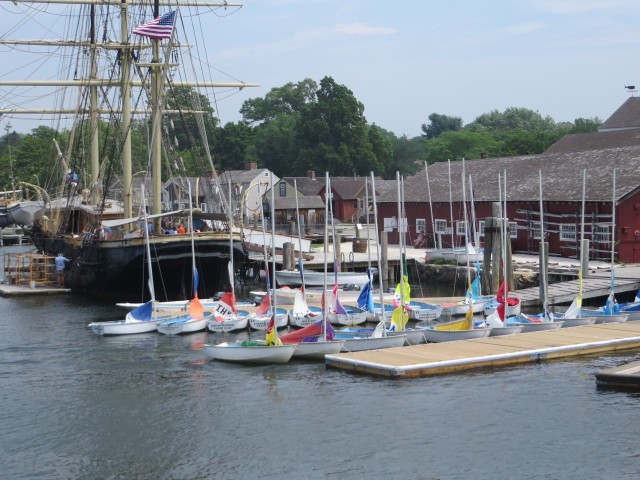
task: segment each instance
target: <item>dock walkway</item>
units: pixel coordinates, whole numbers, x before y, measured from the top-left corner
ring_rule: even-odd
[[[368,375],[401,379],[454,373],[478,368],[508,366],[593,354],[600,354],[632,349],[640,348],[640,321],[600,324],[521,334],[451,342],[425,344],[378,350],[327,355],[325,361],[327,367]]]
[[[611,286],[611,272],[597,271],[583,279],[583,299],[587,299],[608,296]],[[569,303],[577,296],[579,289],[579,279],[549,284],[547,293],[549,305]],[[623,267],[615,269],[615,278],[614,287],[615,293],[636,292],[640,287],[640,267]],[[539,286],[518,290],[516,293],[523,307],[541,306]]]

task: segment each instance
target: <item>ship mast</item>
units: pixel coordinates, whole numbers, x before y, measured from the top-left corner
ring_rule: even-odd
[[[144,87],[143,81],[131,79],[132,49],[143,49],[148,47],[130,44],[129,21],[129,6],[148,5],[147,0],[21,0],[21,3],[65,4],[72,5],[90,5],[90,37],[85,41],[11,40],[0,39],[0,45],[69,46],[88,47],[91,53],[89,78],[80,80],[0,80],[0,86],[20,86],[24,87],[43,86],[75,86],[81,88],[89,87],[89,111],[81,109],[19,109],[8,107],[0,107],[0,114],[19,115],[74,113],[78,114],[89,113],[90,128],[91,202],[95,205],[99,200],[97,187],[100,169],[99,146],[99,115],[103,113],[120,113],[122,130],[120,139],[122,148],[121,153],[124,218],[133,218],[131,134],[131,92],[133,87]],[[153,214],[161,214],[161,122],[163,79],[171,49],[172,39],[167,47],[165,63],[160,60],[160,40],[152,39],[152,62],[144,64],[139,62],[138,67],[149,67],[151,71],[151,109],[152,129],[151,160],[153,184]],[[120,6],[121,42],[98,42],[96,36],[95,5]],[[120,50],[121,78],[116,80],[98,78],[97,48]],[[99,108],[98,96],[99,88],[115,86],[121,89],[121,99],[120,112],[116,110],[106,111]],[[257,87],[257,84],[236,82],[173,81],[174,87],[209,87],[234,88]],[[241,4],[216,1],[181,0],[179,6],[184,7],[242,7]],[[176,7],[176,0],[154,0],[153,18],[158,18],[160,6]],[[179,113],[204,113],[197,110],[183,110]],[[135,109],[134,114],[143,113],[147,110]],[[13,0],[0,0],[6,2]]]

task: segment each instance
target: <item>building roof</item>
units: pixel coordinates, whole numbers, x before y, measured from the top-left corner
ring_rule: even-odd
[[[556,153],[577,152],[591,150],[598,150],[630,146],[636,146],[640,145],[640,129],[633,129],[629,130],[623,130],[565,135],[543,153]]]
[[[318,195],[324,188],[325,183],[324,177],[314,178],[306,177],[290,177],[286,176],[281,179],[294,186],[294,179],[296,184],[297,190],[304,195]]]
[[[239,184],[244,185],[249,184],[259,177],[269,178],[271,171],[265,168],[257,168],[259,169],[243,170],[231,170],[223,172],[219,175],[220,181],[224,185],[228,183],[230,178],[232,184]],[[274,182],[279,181],[279,177],[274,175]]]
[[[640,97],[629,97],[598,129],[599,132],[604,132],[613,130],[636,129],[640,129]]]
[[[319,196],[300,196],[298,199],[298,209],[324,209],[325,205],[321,197]],[[296,209],[296,197],[274,197],[274,208],[277,210],[292,210]]]
[[[539,201],[539,172],[542,171],[543,187],[543,197],[545,201],[556,201],[579,202],[582,198],[582,173],[586,168],[586,201],[610,203],[612,198],[612,169],[616,167],[616,198],[618,202],[640,189],[640,146],[580,152],[556,153],[464,161],[466,184],[471,176],[475,202],[495,202],[499,200],[498,176],[507,171],[507,201]],[[439,162],[428,167],[429,180],[432,202],[449,202],[449,178],[447,162]],[[429,203],[424,169],[404,182],[405,203]],[[453,202],[462,201],[462,161],[451,162],[451,189]],[[390,191],[377,198],[378,203],[397,203],[397,191]]]

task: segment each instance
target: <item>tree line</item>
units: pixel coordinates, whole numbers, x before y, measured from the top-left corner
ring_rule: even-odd
[[[421,168],[425,160],[431,164],[440,161],[480,158],[483,153],[492,158],[541,153],[565,134],[595,132],[601,121],[597,117],[557,123],[550,117],[525,108],[510,107],[501,112],[497,110],[482,114],[466,126],[460,117],[431,113],[421,128],[422,134],[416,137],[398,136],[366,120],[364,106],[347,87],[326,76],[318,82],[308,79],[271,89],[264,97],[249,99],[241,107],[242,120],[220,125],[207,98],[189,88],[175,88],[166,97],[166,108],[177,111],[195,103],[205,121],[199,122],[188,114],[165,119],[166,148],[169,152],[164,174],[202,175],[210,167],[198,132],[204,129],[215,168],[220,172],[243,169],[248,161],[282,175],[303,176],[310,170],[338,175],[367,175],[371,171],[384,178],[395,179],[395,171],[411,175]],[[0,189],[10,189],[12,182],[24,181],[48,188],[61,180],[53,174],[56,167],[55,139],[65,152],[69,152],[68,166],[80,172],[88,162],[89,132],[85,122],[79,132],[57,131],[41,125],[27,134],[20,134],[5,127],[6,134],[0,143]],[[110,170],[117,174],[117,163],[121,134],[115,119],[103,119],[100,124],[101,136],[101,157],[110,162]],[[150,121],[141,118],[132,123],[134,172],[147,170]],[[75,143],[72,149],[68,144],[71,138]]]

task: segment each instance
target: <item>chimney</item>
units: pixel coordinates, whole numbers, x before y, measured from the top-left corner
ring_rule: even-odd
[[[247,162],[249,163],[245,163],[245,171],[257,170],[257,163],[255,162]]]
[[[311,170],[310,170],[308,171],[307,172],[307,178],[309,178],[315,180],[315,171]]]

